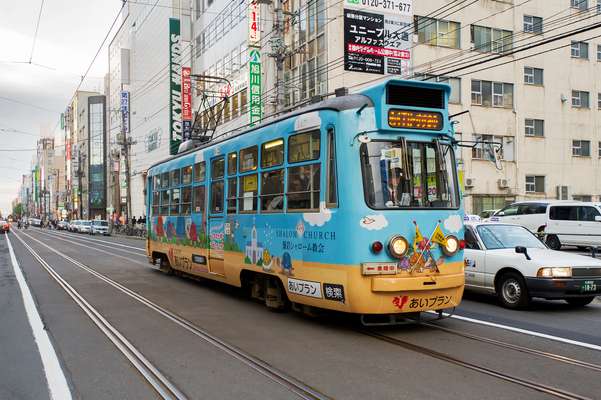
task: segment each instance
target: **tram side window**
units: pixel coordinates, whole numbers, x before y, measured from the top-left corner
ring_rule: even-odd
[[[171,185],[174,186],[178,186],[180,185],[181,173],[181,169],[171,170]]]
[[[196,186],[198,187],[194,187],[193,210],[196,213],[204,213],[205,205],[205,187],[203,186]]]
[[[160,191],[155,191],[153,192],[152,203],[152,214],[156,216],[157,215],[159,215]]]
[[[236,152],[233,152],[228,154],[228,166],[227,164],[228,175],[235,175],[237,172],[237,156]]]
[[[233,177],[228,179],[227,198],[227,213],[232,214],[237,212],[237,178]]]
[[[222,157],[212,161],[211,166],[211,178],[214,179],[222,179],[224,176],[225,159]]]
[[[171,189],[171,198],[170,215],[179,215],[180,211],[181,193],[179,188],[173,188],[175,189]]]
[[[211,213],[221,213],[223,210],[224,186],[224,183],[221,179],[221,181],[211,182]]]
[[[200,162],[197,162],[194,166],[194,181],[197,182],[203,182],[205,179],[206,170],[205,163],[204,161]]]
[[[153,178],[153,189],[155,190],[159,190],[161,187],[160,179],[160,175],[155,175]]]
[[[163,215],[167,215],[169,214],[170,200],[170,194],[169,190],[164,190],[160,192],[161,194],[160,214]]]
[[[161,179],[162,184],[161,186],[162,188],[166,188],[170,187],[170,179],[169,172],[166,172],[162,174]]]
[[[334,130],[330,129],[328,132],[328,144],[327,175],[327,196],[326,203],[329,208],[334,208],[338,206],[337,187],[337,177],[336,158],[335,141]]]
[[[263,144],[261,150],[261,168],[267,168],[274,167],[283,164],[284,152],[284,143],[283,139],[277,139]]]
[[[188,185],[192,183],[192,166],[187,166],[182,169],[182,184],[184,185]]]
[[[263,172],[261,178],[261,210],[269,212],[280,212],[283,210],[284,196],[284,169],[272,170],[274,171]]]
[[[320,159],[320,131],[316,131],[314,131],[290,136],[288,143],[288,162],[293,163]]]
[[[239,212],[244,213],[252,213],[257,211],[257,200],[258,178],[257,174],[251,174],[240,177],[239,194],[239,199],[238,206]]]
[[[320,187],[320,163],[311,164],[288,168],[288,183],[287,198],[288,210],[314,210],[319,209]]]
[[[189,186],[181,188],[181,196],[182,200],[181,205],[181,214],[184,215],[190,215],[191,211],[192,195],[192,188]]]
[[[247,148],[240,151],[240,155],[239,168],[241,172],[253,171],[257,169],[258,157],[258,148],[256,145],[251,147]]]

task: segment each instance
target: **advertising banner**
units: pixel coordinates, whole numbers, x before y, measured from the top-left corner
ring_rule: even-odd
[[[344,42],[345,70],[350,71],[378,74],[390,74],[408,76],[411,65],[411,61],[412,15],[394,13],[390,14],[365,12],[352,9],[344,9]]]
[[[191,139],[192,135],[192,99],[191,76],[191,67],[182,67],[182,112],[183,134],[183,141]]]
[[[260,54],[259,49],[250,49],[249,72],[249,90],[250,122],[251,126],[260,121],[262,117],[262,89],[261,91],[262,76]]]
[[[129,101],[129,91],[122,91],[120,96],[121,100],[120,104],[121,104],[122,127],[122,132],[126,134],[129,133],[130,124]]]
[[[181,43],[180,20],[176,18],[169,18],[169,49],[170,93],[170,105],[169,109],[170,119],[169,137],[170,141],[170,155],[177,154],[179,146],[182,141],[182,120],[181,63],[182,44]]]
[[[255,1],[251,1],[249,5],[249,14],[248,18],[249,28],[249,32],[248,43],[249,47],[260,47],[260,27],[259,23],[260,13],[260,8],[259,4]]]
[[[352,8],[375,13],[389,14],[407,16],[413,17],[413,13],[412,0],[396,1],[374,0],[344,0],[344,4],[345,8]]]

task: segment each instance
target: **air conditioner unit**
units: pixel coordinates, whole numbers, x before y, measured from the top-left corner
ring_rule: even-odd
[[[475,183],[475,178],[465,178],[465,188],[470,188],[474,187]]]
[[[510,186],[509,185],[508,179],[498,179],[498,181],[497,181],[499,189],[506,189]]]
[[[556,187],[556,196],[558,200],[570,200],[570,193],[569,186],[566,186],[560,185]]]

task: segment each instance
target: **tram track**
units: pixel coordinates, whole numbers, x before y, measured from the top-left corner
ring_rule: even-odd
[[[101,240],[86,236],[76,234],[66,233],[61,233],[54,231],[50,231],[38,230],[39,233],[58,238],[63,238],[66,240],[70,239],[77,240],[88,243],[94,243],[95,245],[120,251],[131,254],[142,256],[146,256],[146,250],[142,248],[114,243],[110,241]]]
[[[15,234],[15,236],[34,258],[73,300],[100,330],[130,362],[133,366],[151,386],[162,399],[169,400],[185,400],[189,398],[179,389],[122,334],[99,313],[98,310],[91,305],[66,281],[30,246],[19,235]]]
[[[332,398],[301,381],[281,371],[264,361],[222,340],[186,319],[113,280],[82,263],[42,242],[28,234],[22,232],[15,235],[18,239],[34,257],[63,288],[67,287],[73,289],[42,259],[20,236],[25,236],[54,253],[63,259],[92,275],[159,314],[177,325],[234,358],[270,380],[282,386],[294,394],[299,398],[307,400],[331,400]],[[163,397],[167,399],[184,399],[187,397]],[[101,320],[105,321],[100,314],[96,312]],[[80,299],[86,304],[85,299]],[[60,283],[64,282],[65,286]]]
[[[357,331],[359,333],[396,346],[408,350],[459,366],[518,385],[558,398],[566,400],[593,400],[589,397],[580,395],[558,388],[509,374],[490,368],[472,363],[439,351],[431,349],[400,339],[368,330],[363,329]]]

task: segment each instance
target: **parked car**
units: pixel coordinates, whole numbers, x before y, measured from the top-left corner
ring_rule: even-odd
[[[595,296],[601,295],[601,260],[590,257],[556,251],[550,249],[530,231],[521,226],[501,223],[483,222],[466,222],[465,239],[466,243],[465,256],[465,273],[466,289],[491,293],[495,294],[502,305],[508,308],[522,308],[527,306],[533,297],[549,299],[562,299],[575,306],[585,306],[594,300]]]
[[[68,230],[69,228],[69,222],[64,220],[62,220],[58,222],[56,228],[57,226],[57,230]]]
[[[498,209],[493,209],[489,210],[484,210],[479,213],[479,217],[482,219],[487,219],[489,218],[497,212],[500,210]]]
[[[547,209],[552,204],[556,204],[569,203],[569,201],[557,200],[538,200],[536,201],[525,201],[513,203],[498,211],[490,217],[490,221],[508,223],[524,226],[532,232],[543,232],[547,221]]]
[[[597,247],[601,246],[601,207],[595,203],[579,202],[571,203],[553,204],[548,207],[546,216],[545,239],[548,246],[555,250],[559,250],[564,245],[570,245],[577,246],[582,249],[591,246]]]
[[[7,221],[3,220],[0,220],[0,232],[4,234],[7,234],[10,230],[10,225]]]
[[[68,231],[73,232],[77,232],[77,226],[78,220],[71,220],[68,225]]]
[[[103,220],[93,220],[91,223],[91,229],[90,234],[92,235],[96,234],[109,235],[109,226],[107,221]]]
[[[87,233],[87,234],[91,233],[91,221],[87,220],[80,220],[77,226],[77,232],[80,233]]]
[[[41,219],[37,218],[29,218],[29,222],[31,226],[40,227],[41,227]]]

